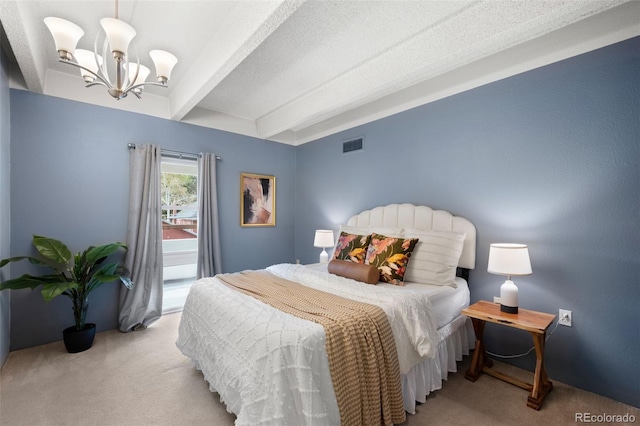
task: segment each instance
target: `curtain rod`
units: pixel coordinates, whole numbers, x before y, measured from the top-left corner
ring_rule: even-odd
[[[178,157],[178,158],[182,158],[182,156],[187,156],[200,157],[200,154],[171,150],[161,148],[161,153],[165,154],[174,155]],[[127,145],[129,149],[135,149],[136,145],[132,143],[128,143],[128,145]],[[221,156],[215,155],[216,160],[221,160]]]

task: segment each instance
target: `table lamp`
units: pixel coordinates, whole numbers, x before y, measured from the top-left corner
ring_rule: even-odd
[[[532,272],[527,245],[521,244],[496,243],[490,245],[490,247],[487,272],[499,275],[506,275],[507,279],[502,285],[500,291],[501,312],[514,313],[518,313],[518,289],[511,279],[511,276],[519,276],[532,274]]]
[[[320,255],[320,263],[328,263],[328,254],[326,248],[334,246],[334,236],[332,230],[316,230],[315,234],[314,243],[314,247],[319,247],[323,249]]]

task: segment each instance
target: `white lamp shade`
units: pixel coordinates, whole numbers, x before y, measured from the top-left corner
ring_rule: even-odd
[[[97,73],[99,65],[96,62],[96,56],[94,52],[82,49],[76,49],[74,56],[78,64],[96,73]],[[91,74],[84,69],[80,69],[81,75],[84,77],[96,78]],[[102,65],[102,57],[98,54],[98,60]]]
[[[145,82],[150,72],[149,68],[143,65],[140,65],[140,69],[137,76],[136,80],[133,84],[135,85],[140,84]],[[128,72],[128,76],[130,80],[135,76],[138,69],[138,64],[134,63],[129,63],[127,68]]]
[[[332,230],[316,230],[315,234],[314,243],[314,247],[322,247],[320,248],[332,247],[334,244],[334,236]]]
[[[172,54],[168,52],[161,50],[153,50],[149,52],[149,53],[154,63],[156,71],[156,77],[165,79],[169,81],[171,74],[172,70],[178,61],[178,59]]]
[[[46,17],[44,22],[53,36],[57,52],[58,51],[62,51],[74,54],[79,39],[84,35],[84,31],[77,25],[69,21],[55,17]]]
[[[126,54],[131,40],[135,37],[136,33],[135,29],[125,22],[114,18],[101,18],[100,23],[106,34],[109,44],[110,50],[113,52],[117,51]]]
[[[499,275],[516,276],[532,274],[532,270],[527,245],[521,244],[516,244],[499,243],[490,245],[488,265],[487,272]]]

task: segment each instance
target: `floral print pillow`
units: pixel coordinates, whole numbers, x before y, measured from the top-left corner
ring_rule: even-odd
[[[346,260],[362,264],[364,264],[367,251],[371,237],[371,235],[362,235],[350,234],[345,232],[341,232],[335,249],[333,259]]]
[[[394,237],[388,237],[380,234],[372,233],[369,246],[366,255],[365,264],[375,265],[380,271],[380,279],[382,281],[401,286],[404,284],[404,276],[408,262],[418,240],[417,238],[411,239],[406,239]]]

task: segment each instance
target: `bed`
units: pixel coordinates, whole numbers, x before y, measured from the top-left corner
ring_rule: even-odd
[[[325,349],[325,333],[320,325],[283,312],[228,287],[217,277],[199,279],[193,286],[186,301],[179,328],[177,346],[203,374],[212,392],[217,392],[229,411],[236,415],[236,425],[282,424],[339,425],[341,421]],[[475,265],[476,234],[474,225],[468,220],[445,211],[407,204],[392,204],[364,211],[350,218],[340,229],[345,232],[369,232],[387,235],[396,233],[405,237],[423,236],[423,247],[417,247],[407,267],[404,286],[382,283],[374,286],[328,273],[326,264],[303,265],[283,264],[266,268],[269,273],[321,291],[335,293],[343,297],[379,305],[388,317],[396,344],[404,409],[411,414],[415,413],[417,403],[425,402],[428,394],[440,388],[448,373],[457,371],[456,364],[474,345],[474,334],[469,322],[459,312],[469,304],[468,273]],[[449,285],[432,285],[408,280],[422,277],[411,268],[415,256],[417,269],[420,264],[418,250],[423,253],[429,236],[438,233],[455,235],[461,241],[456,273]]]

